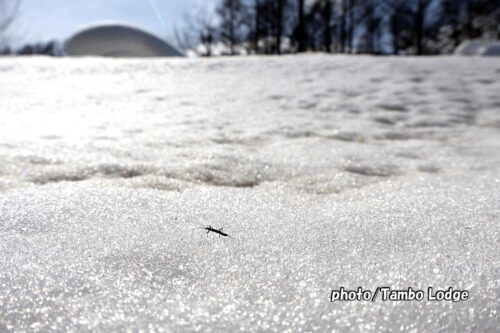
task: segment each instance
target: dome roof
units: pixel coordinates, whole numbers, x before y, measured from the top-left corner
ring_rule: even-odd
[[[132,25],[123,23],[109,22],[105,22],[92,25],[79,30],[65,42],[65,50],[67,55],[72,56],[97,56],[120,57],[161,57],[184,56],[181,52],[163,40],[148,32]]]

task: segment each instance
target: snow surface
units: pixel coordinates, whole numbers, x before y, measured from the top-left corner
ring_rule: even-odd
[[[499,329],[500,97],[500,62],[492,58],[395,58],[308,55],[288,57],[148,60],[0,58],[0,331],[115,331],[127,328],[153,331],[354,332],[406,331],[495,332]],[[457,288],[471,291],[466,302],[330,302],[330,291],[342,287],[356,289],[389,286],[395,289]],[[223,228],[232,238],[207,235],[203,227]]]

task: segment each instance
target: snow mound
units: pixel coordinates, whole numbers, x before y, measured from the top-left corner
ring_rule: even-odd
[[[475,40],[466,41],[461,44],[456,48],[455,53],[457,55],[467,55],[471,56],[475,55],[480,56],[500,56],[500,42],[491,41]]]
[[[487,56],[500,56],[500,42],[492,45],[490,45],[484,48],[480,53],[480,55]]]

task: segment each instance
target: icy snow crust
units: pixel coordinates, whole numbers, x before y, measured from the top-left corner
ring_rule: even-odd
[[[500,90],[500,62],[496,59],[335,57],[307,55],[275,58],[134,60],[17,58],[0,59],[0,331],[113,331],[127,328],[172,332],[268,331],[273,332],[335,331],[344,332],[414,331],[495,332],[499,328]],[[471,291],[468,302],[355,302],[329,303],[330,291],[342,287],[356,289],[389,286],[395,289],[457,288]],[[206,235],[204,227],[224,228],[231,238]]]

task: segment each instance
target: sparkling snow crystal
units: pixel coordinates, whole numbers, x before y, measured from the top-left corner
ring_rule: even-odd
[[[402,331],[493,332],[499,328],[500,100],[500,63],[496,59],[355,57],[308,55],[286,57],[147,60],[0,58],[0,331],[103,331],[132,330],[222,332],[250,331],[257,332],[359,332]],[[441,301],[387,302],[378,301],[329,302],[332,289],[373,289],[386,286],[396,289],[467,289],[470,299],[457,303]],[[231,238],[205,232],[206,227],[222,228]]]

